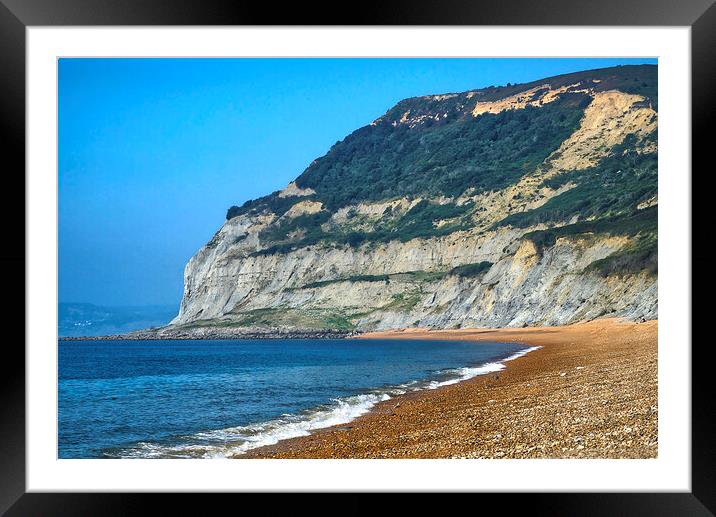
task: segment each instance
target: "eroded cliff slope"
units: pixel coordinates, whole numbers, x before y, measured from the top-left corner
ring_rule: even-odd
[[[562,324],[610,315],[637,319],[657,317],[657,99],[656,66],[628,66],[569,74],[531,83],[403,100],[370,125],[355,131],[314,162],[286,189],[228,210],[226,223],[186,266],[184,295],[174,327],[260,327],[370,329],[416,326],[441,328]]]

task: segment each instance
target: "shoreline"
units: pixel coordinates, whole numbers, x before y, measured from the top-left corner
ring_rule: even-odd
[[[106,341],[131,340],[156,341],[185,340],[226,340],[255,339],[347,339],[359,336],[362,332],[358,331],[347,331],[331,329],[318,330],[314,329],[291,329],[236,327],[232,328],[200,327],[188,329],[168,327],[140,330],[122,334],[98,336],[64,336],[58,337],[58,341]]]
[[[349,422],[313,431],[310,435],[287,439],[233,456],[238,459],[265,458],[655,458],[658,452],[657,349],[658,320],[637,323],[615,319],[603,319],[567,326],[494,329],[466,329],[448,330],[402,329],[361,334],[354,339],[415,339],[511,342],[538,348],[513,359],[501,361],[505,368],[440,387],[406,393],[378,403],[366,413]]]

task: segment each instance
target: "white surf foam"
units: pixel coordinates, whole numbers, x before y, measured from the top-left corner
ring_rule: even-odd
[[[431,381],[426,389],[435,389],[443,386],[455,384],[480,375],[484,375],[500,371],[506,368],[505,362],[513,360],[523,356],[530,352],[540,348],[539,346],[534,346],[520,351],[498,362],[493,362],[475,367],[465,367],[447,371],[456,375],[449,379],[441,381]]]

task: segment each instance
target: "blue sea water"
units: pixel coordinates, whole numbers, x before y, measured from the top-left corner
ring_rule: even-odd
[[[530,348],[518,344],[404,340],[240,340],[232,341],[60,341],[58,359],[58,458],[204,458],[232,456],[282,439],[309,434],[311,430],[352,421],[379,402],[409,391],[433,388],[504,368],[502,362],[528,352]]]

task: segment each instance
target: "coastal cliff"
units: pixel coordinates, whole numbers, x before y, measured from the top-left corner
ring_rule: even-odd
[[[295,329],[375,330],[402,327],[458,328],[560,325],[607,316],[641,320],[657,318],[657,93],[656,66],[642,65],[586,71],[523,84],[406,99],[369,125],[338,142],[283,190],[229,209],[226,222],[186,265],[181,310],[169,328],[179,331],[276,328]]]

